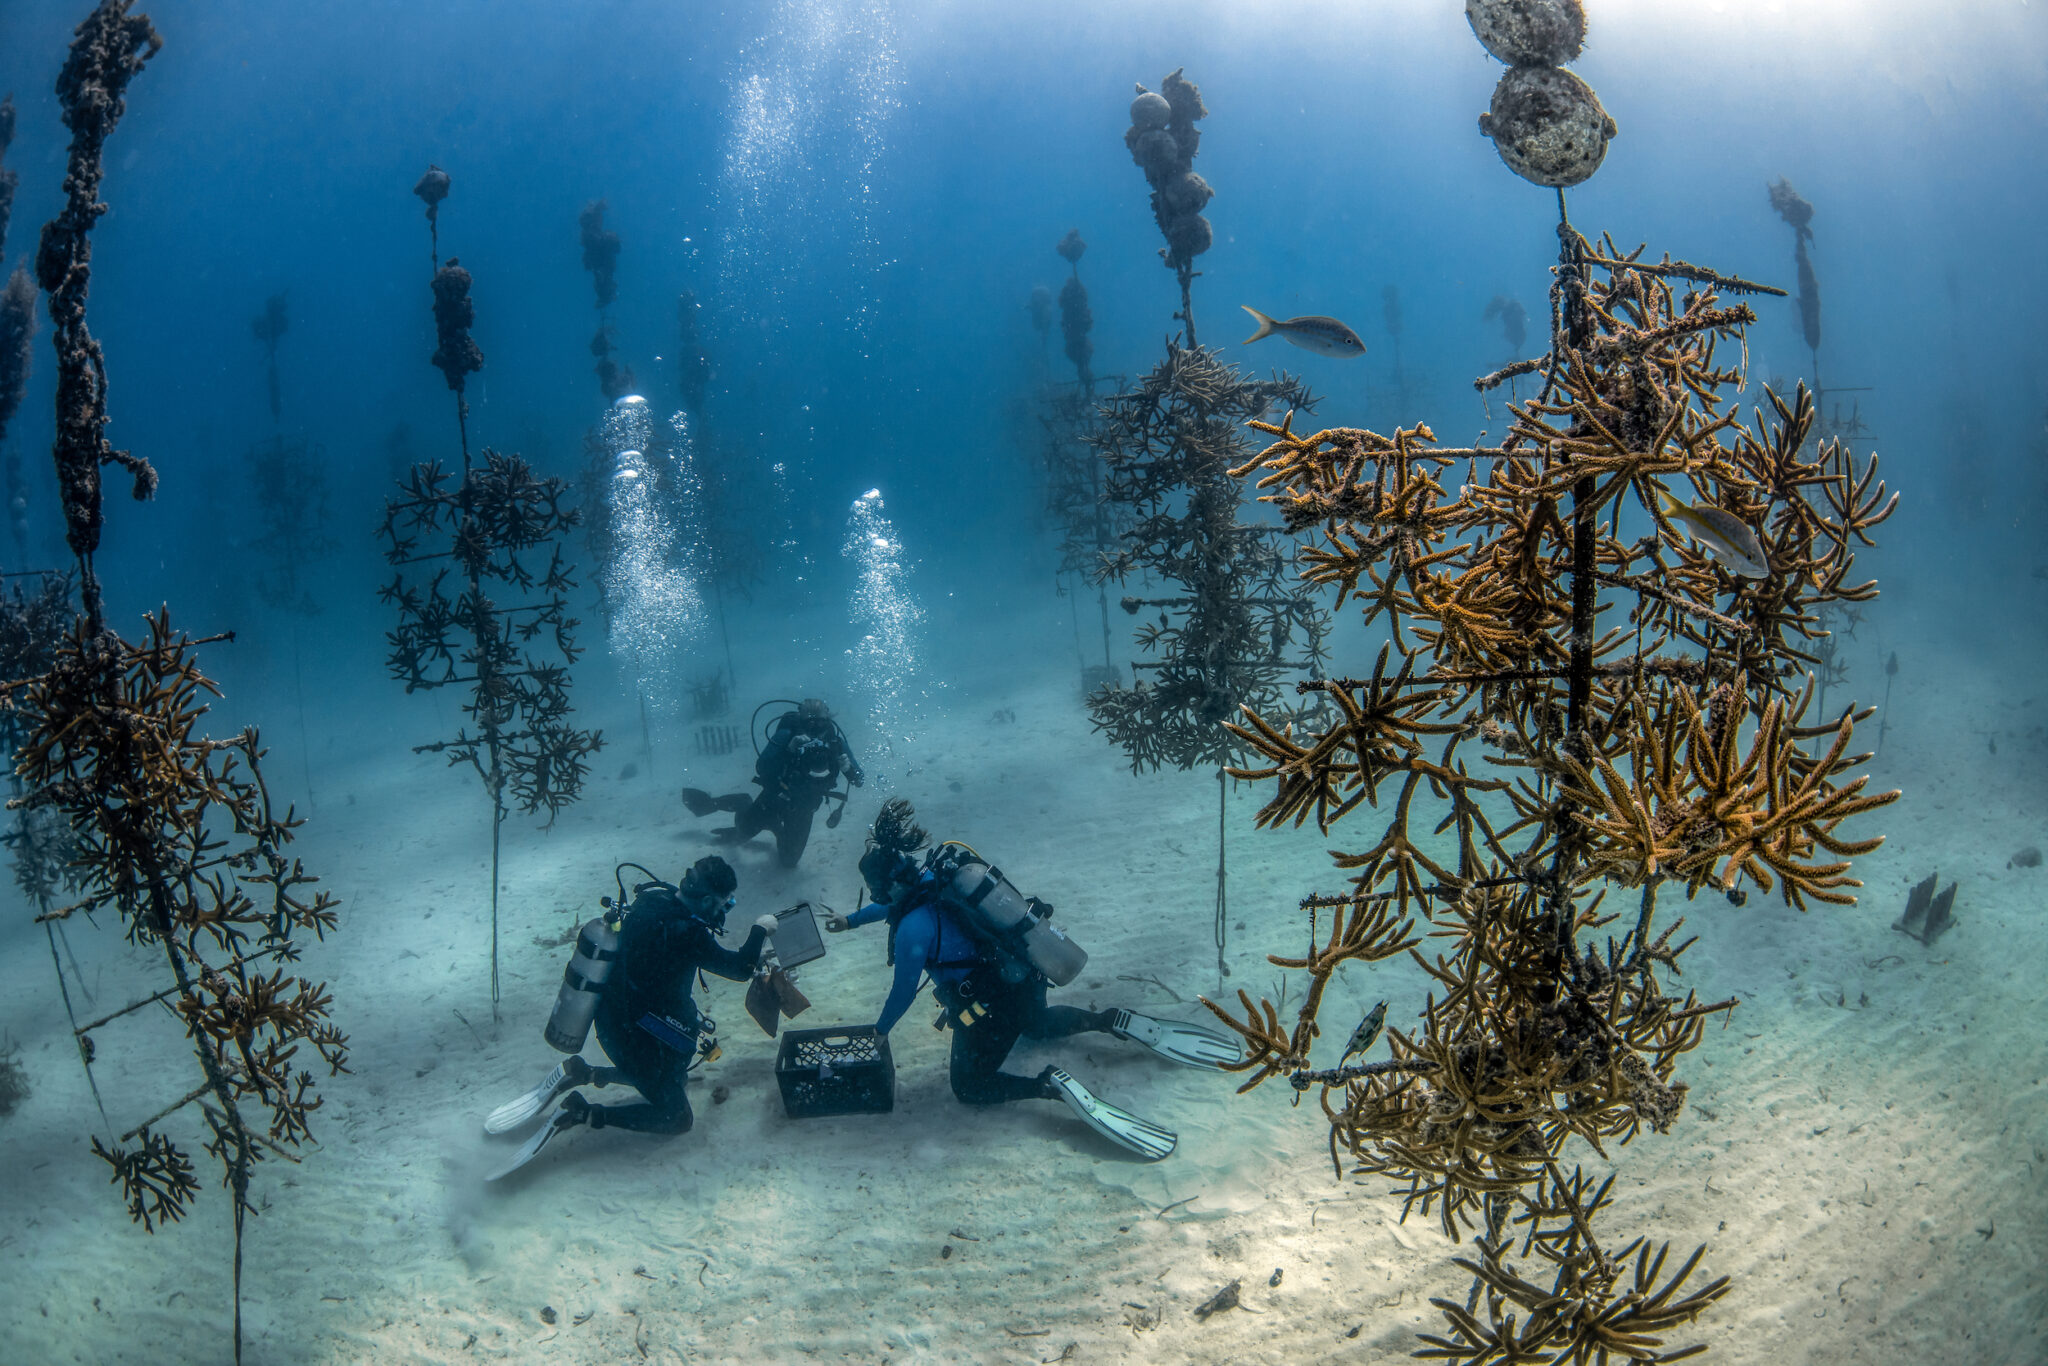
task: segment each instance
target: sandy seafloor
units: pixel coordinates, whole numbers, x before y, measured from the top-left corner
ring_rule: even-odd
[[[480,1118],[555,1062],[539,1035],[568,950],[535,945],[592,912],[620,858],[674,873],[709,847],[675,789],[736,786],[746,756],[700,761],[677,725],[643,758],[629,709],[597,715],[613,737],[585,799],[545,836],[516,821],[506,832],[502,1022],[490,1018],[482,896],[489,842],[478,787],[404,750],[453,720],[453,709],[364,678],[365,722],[316,745],[317,806],[299,850],[345,900],[341,932],[306,955],[352,1038],[352,1075],[324,1081],[317,1150],[259,1171],[245,1280],[249,1362],[1353,1362],[1401,1359],[1441,1320],[1426,1300],[1466,1287],[1433,1220],[1400,1223],[1379,1185],[1333,1180],[1321,1115],[1277,1084],[1238,1098],[1231,1079],[1174,1068],[1105,1035],[1019,1050],[1017,1071],[1056,1058],[1103,1095],[1179,1130],[1179,1153],[1156,1166],[1128,1160],[1048,1102],[970,1112],[949,1095],[943,1038],[922,1001],[895,1032],[899,1100],[889,1116],[792,1121],[781,1114],[769,1042],[743,1015],[740,985],[714,981],[700,999],[723,1024],[724,1055],[692,1087],[698,1126],[675,1141],[578,1130],[504,1186],[480,1181],[506,1148],[480,1134]],[[1686,984],[1744,1004],[1680,1069],[1692,1099],[1673,1131],[1623,1148],[1608,1236],[1710,1242],[1706,1271],[1735,1281],[1698,1329],[1724,1363],[2048,1363],[2047,868],[2006,868],[2015,849],[2048,840],[2041,763],[2048,754],[2048,689],[2017,662],[1984,663],[1890,623],[1901,667],[1877,779],[1908,794],[1864,828],[1887,831],[1861,907],[1801,915],[1760,896],[1742,910],[1705,897],[1690,908]],[[965,651],[904,757],[872,761],[940,836],[969,840],[1048,901],[1093,960],[1064,999],[1196,1017],[1197,1007],[1119,975],[1152,975],[1186,998],[1218,986],[1210,940],[1216,788],[1205,774],[1135,777],[1085,724],[1069,652]],[[0,1129],[0,1358],[9,1363],[217,1362],[227,1359],[228,1203],[202,1153],[206,1189],[190,1218],[151,1237],[132,1227],[85,1140],[92,1108],[63,1023],[42,934],[19,910],[0,923],[0,1025],[33,1070],[35,1093]],[[1367,842],[1366,816],[1336,837],[1252,831],[1255,791],[1229,799],[1234,985],[1271,989],[1263,954],[1302,945],[1297,897],[1336,886],[1322,849]],[[193,1065],[168,1018],[146,1011],[99,1033],[99,1079],[117,1123],[131,1124],[186,1088]],[[844,907],[876,787],[785,876],[763,839],[745,851],[736,926],[801,897]],[[815,1006],[799,1026],[870,1021],[886,988],[881,931],[867,931],[801,973]],[[100,1012],[162,983],[105,922],[72,928]],[[1408,962],[1346,969],[1324,1017],[1339,1039],[1363,1006],[1386,995],[1398,1024],[1420,1004],[1422,975]],[[1909,884],[1935,868],[1962,879],[1957,928],[1930,950],[1889,929]],[[741,665],[747,697],[835,676],[830,648],[790,648],[805,622],[776,622],[781,670]],[[1198,1323],[1193,1308],[1238,1277],[1245,1307]],[[580,689],[593,709],[611,678],[597,642]],[[198,1147],[191,1115],[166,1128]],[[1857,648],[1867,692],[1876,653]]]

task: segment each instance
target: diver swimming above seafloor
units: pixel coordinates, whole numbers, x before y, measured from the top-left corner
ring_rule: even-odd
[[[828,821],[828,828],[837,826],[851,788],[864,784],[864,775],[844,733],[822,699],[806,699],[773,722],[767,742],[759,749],[754,780],[761,790],[755,794],[739,792],[716,797],[698,788],[684,788],[680,796],[692,814],[701,817],[718,810],[734,813],[734,825],[713,832],[716,839],[733,843],[743,842],[766,830],[773,834],[782,866],[794,869],[806,848],[816,812],[828,796],[840,795],[840,807]],[[850,789],[836,795],[834,789],[843,773]]]
[[[606,915],[585,925],[545,1034],[550,1045],[570,1055],[531,1091],[491,1112],[485,1132],[498,1135],[525,1126],[565,1095],[562,1106],[489,1181],[499,1179],[531,1161],[556,1135],[580,1125],[672,1135],[688,1132],[694,1121],[684,1084],[699,1058],[716,1057],[715,1022],[698,1010],[691,988],[700,970],[737,981],[755,974],[777,920],[773,914],[760,915],[737,951],[716,942],[734,902],[738,877],[722,857],[700,858],[676,885],[652,878],[635,886],[629,901],[621,876],[618,899],[605,898]],[[575,1087],[604,1087],[617,1081],[637,1089],[642,1101],[623,1105],[592,1105]],[[594,1067],[579,1055],[592,1026],[612,1066]]]
[[[1238,1042],[1204,1028],[1146,1017],[1126,1009],[1090,1010],[1048,1004],[1048,987],[1072,982],[1088,958],[1051,920],[1053,907],[1021,893],[967,845],[946,841],[921,860],[913,856],[927,838],[907,800],[889,800],[874,823],[860,867],[871,901],[853,914],[828,918],[825,928],[836,933],[886,919],[894,981],[874,1028],[885,1036],[905,1014],[928,979],[941,1008],[939,1028],[951,1028],[950,1081],[957,1099],[973,1106],[1029,1099],[1060,1100],[1103,1137],[1153,1161],[1169,1156],[1178,1142],[1174,1133],[1101,1100],[1056,1065],[1028,1077],[1001,1069],[1019,1037],[1045,1040],[1098,1031],[1141,1044],[1164,1058],[1186,1065],[1214,1069],[1240,1060]]]

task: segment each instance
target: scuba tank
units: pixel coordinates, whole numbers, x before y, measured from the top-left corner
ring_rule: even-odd
[[[580,1052],[588,1036],[605,985],[619,952],[621,922],[601,916],[590,919],[579,932],[575,952],[566,968],[563,983],[543,1034],[546,1042],[556,1050],[570,1055]]]
[[[998,949],[1004,980],[1021,982],[1032,970],[1042,974],[1055,986],[1065,986],[1078,976],[1089,956],[1049,919],[1053,908],[1023,895],[996,868],[948,845],[935,852],[933,864],[941,879],[941,894],[946,903],[957,911],[974,935]]]

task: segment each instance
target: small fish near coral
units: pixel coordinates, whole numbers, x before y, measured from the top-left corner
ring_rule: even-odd
[[[1353,329],[1338,319],[1319,315],[1307,315],[1285,320],[1276,320],[1248,306],[1241,306],[1258,323],[1258,329],[1242,343],[1247,345],[1272,335],[1280,335],[1296,347],[1326,356],[1340,358],[1362,356],[1368,348]]]
[[[1702,549],[1735,575],[1748,578],[1767,578],[1770,574],[1768,557],[1753,528],[1727,511],[1712,504],[1703,503],[1688,507],[1679,503],[1660,488],[1658,498],[1663,516],[1680,525]]]
[[[1387,1002],[1381,1001],[1366,1014],[1352,1034],[1340,1063],[1346,1062],[1355,1055],[1369,1051],[1382,1031],[1387,1011]]]

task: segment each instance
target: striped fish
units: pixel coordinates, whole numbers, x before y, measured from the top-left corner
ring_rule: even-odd
[[[1387,1011],[1387,1002],[1381,1001],[1367,1013],[1353,1033],[1339,1065],[1356,1055],[1370,1050],[1382,1031]]]
[[[1354,357],[1365,354],[1366,345],[1350,327],[1338,319],[1317,315],[1302,316],[1282,321],[1276,320],[1248,306],[1241,306],[1258,324],[1258,330],[1242,344],[1248,345],[1270,335],[1280,335],[1297,347],[1330,357]]]

